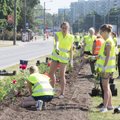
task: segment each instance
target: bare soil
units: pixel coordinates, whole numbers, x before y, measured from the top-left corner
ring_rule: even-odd
[[[51,102],[47,104],[47,109],[42,111],[37,111],[34,109],[26,109],[19,107],[19,104],[22,99],[22,97],[18,97],[15,101],[15,102],[6,101],[0,105],[0,120],[89,120],[88,115],[90,108],[91,102],[91,98],[89,94],[90,93],[92,88],[93,88],[93,83],[89,81],[91,80],[90,76],[90,70],[89,65],[85,65],[84,67],[85,68],[81,70],[81,75],[78,75],[78,62],[75,62],[78,60],[75,60],[73,72],[70,73],[66,75],[67,81],[66,90],[66,94],[64,99],[59,99],[56,97]]]

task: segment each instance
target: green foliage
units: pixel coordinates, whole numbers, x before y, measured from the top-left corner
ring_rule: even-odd
[[[21,89],[23,89],[25,85],[24,84],[27,79],[29,75],[29,74],[28,70],[21,70],[19,74],[15,76],[9,77],[6,78],[0,81],[0,101],[5,100],[3,99],[7,96],[11,96],[11,94],[14,98],[18,93],[19,92],[23,90]],[[40,73],[43,74],[47,72],[48,74],[49,70],[49,66],[48,68],[47,64],[43,63],[41,63],[40,66],[38,66]]]
[[[47,72],[48,73],[50,68],[46,65],[48,64],[43,63],[41,64],[39,65],[41,66],[38,66],[41,74],[43,74]]]

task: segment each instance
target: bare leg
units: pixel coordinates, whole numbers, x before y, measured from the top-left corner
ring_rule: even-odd
[[[111,100],[111,96],[112,98],[110,89],[109,84],[109,78],[106,79],[103,79],[102,83],[104,92],[104,101],[103,99],[104,107],[107,108],[109,103],[110,107],[112,105]]]
[[[66,82],[65,75],[66,68],[66,64],[64,64],[60,63],[60,78],[61,90],[61,94],[64,95]]]
[[[108,106],[112,106],[112,95],[110,87],[110,84],[109,87],[109,92],[110,96],[109,97]]]
[[[49,73],[51,80],[51,84],[54,89],[54,87],[56,82],[55,71],[56,73],[58,63],[56,62],[52,62],[50,68],[50,72]]]

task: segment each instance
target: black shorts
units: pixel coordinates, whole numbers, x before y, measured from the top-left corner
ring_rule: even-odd
[[[84,51],[84,54],[91,55],[93,55],[88,51]]]
[[[53,62],[57,62],[58,64],[62,63],[62,64],[66,64],[68,63],[63,63],[59,61],[60,60],[54,60],[52,59]]]
[[[57,60],[53,60],[52,58],[53,63],[54,62],[61,63]]]
[[[53,98],[53,96],[48,96],[50,95],[46,96],[35,96],[37,97],[33,96],[31,97],[33,97],[35,101],[42,100],[44,102],[50,102]]]

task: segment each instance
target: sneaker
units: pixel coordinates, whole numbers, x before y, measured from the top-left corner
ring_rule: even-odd
[[[107,108],[104,107],[99,110],[101,111],[99,112],[104,113],[108,111]]]
[[[60,95],[59,98],[59,99],[63,99],[64,97],[64,95]]]
[[[36,107],[37,111],[41,111],[43,106],[43,101],[42,100],[38,100],[36,104]]]
[[[96,107],[99,108],[103,108],[105,106],[103,105],[105,104],[101,103]]]
[[[115,79],[120,79],[120,76],[119,76]]]
[[[113,110],[115,108],[112,106],[108,106],[107,109],[109,110]]]

